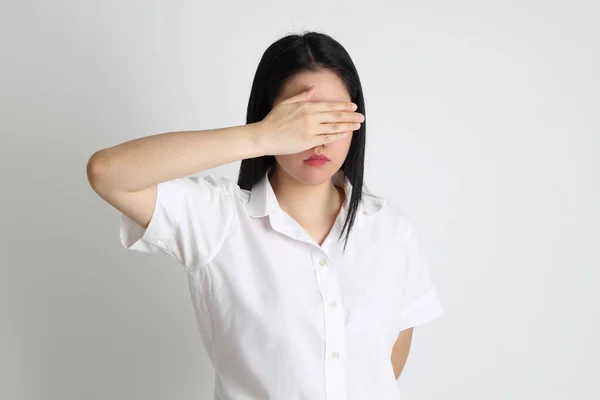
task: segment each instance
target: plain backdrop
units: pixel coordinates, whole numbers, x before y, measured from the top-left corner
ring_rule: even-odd
[[[266,47],[285,34],[313,30],[330,34],[345,46],[357,66],[363,85],[368,123],[366,181],[370,190],[399,204],[419,229],[446,311],[445,317],[416,329],[411,354],[399,384],[405,399],[517,400],[599,399],[600,237],[600,121],[600,53],[599,2],[590,1],[259,1],[23,1],[2,2],[0,13],[0,399],[96,400],[212,399],[214,372],[201,345],[183,268],[167,257],[128,252],[119,245],[117,213],[91,190],[86,179],[85,164],[94,151],[142,136],[176,130],[201,130],[243,124],[254,71]],[[209,171],[236,180],[239,162]]]

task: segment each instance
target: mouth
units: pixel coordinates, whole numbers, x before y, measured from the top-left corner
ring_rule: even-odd
[[[329,161],[329,160],[326,156],[318,154],[315,154],[304,160],[305,161]]]
[[[319,167],[325,165],[329,162],[329,159],[325,156],[318,154],[314,154],[308,158],[304,160],[304,163],[312,167]]]

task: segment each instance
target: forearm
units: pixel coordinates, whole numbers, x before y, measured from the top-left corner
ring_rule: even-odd
[[[123,191],[137,191],[165,181],[185,176],[239,160],[265,155],[260,142],[260,124],[252,124],[208,130],[172,132],[143,137],[122,143],[118,145],[97,151],[88,161],[88,173],[91,183],[96,186],[110,185],[111,188]]]
[[[412,340],[413,328],[411,328],[400,332],[392,351],[391,360],[396,380],[398,379],[402,372],[406,363],[410,349],[411,342]]]

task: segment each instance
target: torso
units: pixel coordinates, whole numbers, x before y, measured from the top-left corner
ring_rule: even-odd
[[[195,313],[205,350],[215,368],[215,398],[226,400],[243,398],[312,400],[331,399],[360,400],[368,398],[395,400],[400,398],[390,358],[399,331],[439,312],[432,302],[424,310],[421,303],[414,307],[415,295],[429,285],[426,268],[418,256],[411,259],[405,249],[412,227],[402,212],[392,204],[363,194],[363,203],[359,209],[345,249],[338,239],[346,216],[346,206],[322,223],[301,225],[278,207],[264,179],[251,190],[241,190],[235,183],[220,183],[207,179],[200,182],[187,178],[161,183],[153,220],[144,234],[131,220],[124,220],[121,233],[122,243],[135,250],[168,254],[178,259],[186,268]]]

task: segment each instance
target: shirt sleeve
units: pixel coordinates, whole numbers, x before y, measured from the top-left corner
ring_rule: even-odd
[[[215,178],[212,174],[205,177],[187,177],[166,181],[158,184],[155,208],[147,229],[143,228],[123,213],[121,214],[120,229],[120,242],[126,249],[155,254],[165,254],[175,258],[181,264],[189,268],[208,264],[218,252],[222,245],[234,215],[237,184],[224,178]]]
[[[403,305],[400,311],[400,322],[399,331],[411,328],[431,321],[441,316],[444,312],[435,284],[432,281],[427,260],[421,249],[418,236],[411,226],[405,243],[405,251],[406,261],[404,274],[405,284],[402,302]]]

